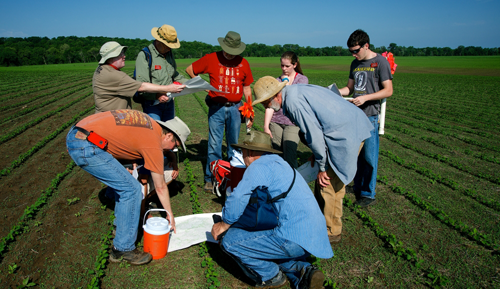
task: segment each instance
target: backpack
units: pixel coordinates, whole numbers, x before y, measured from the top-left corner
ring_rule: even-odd
[[[210,163],[210,170],[214,176],[213,191],[218,197],[222,197],[222,193],[226,188],[230,180],[231,174],[230,176],[231,171],[230,169],[231,167],[229,162],[222,160],[215,160]]]
[[[141,51],[144,52],[146,59],[148,62],[149,72],[150,82],[152,82],[151,68],[152,64],[152,60],[151,53],[148,47],[144,47]],[[144,98],[140,95],[138,91],[134,94],[133,99],[133,101],[136,103],[142,104],[144,102]],[[133,78],[134,79],[136,79],[136,69],[134,69]]]

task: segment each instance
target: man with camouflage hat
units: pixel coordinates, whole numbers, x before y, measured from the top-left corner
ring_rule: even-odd
[[[342,230],[342,203],[345,192],[345,184],[349,184],[355,178],[357,159],[363,141],[370,136],[373,126],[364,113],[355,106],[330,90],[321,86],[300,84],[290,86],[286,86],[286,82],[280,83],[272,76],[265,76],[257,81],[254,86],[256,100],[253,104],[261,103],[267,108],[273,108],[276,112],[282,107],[284,115],[297,125],[304,134],[306,142],[314,155],[314,160],[319,164],[319,172],[317,176],[317,186],[315,192],[316,197],[325,217],[330,242],[335,243],[340,241]]]
[[[240,33],[229,31],[224,38],[218,38],[222,51],[211,53],[204,56],[187,67],[186,71],[192,78],[200,74],[209,74],[210,78],[210,84],[221,92],[209,91],[205,101],[209,109],[208,115],[209,129],[207,162],[205,170],[205,183],[204,190],[207,192],[213,192],[212,179],[212,174],[210,170],[210,163],[215,160],[222,159],[222,144],[224,133],[224,128],[226,133],[227,155],[229,160],[233,155],[233,150],[231,144],[238,142],[239,135],[241,124],[241,115],[238,109],[241,105],[242,94],[244,94],[247,102],[251,100],[251,90],[250,85],[253,81],[253,78],[248,61],[239,55],[245,50],[246,46],[241,40]]]
[[[291,288],[323,288],[324,274],[316,267],[307,262],[306,258],[312,254],[320,258],[331,258],[333,253],[324,229],[326,225],[318,205],[305,180],[286,162],[275,153],[282,153],[273,149],[270,136],[266,133],[252,130],[245,137],[241,144],[232,144],[233,147],[241,148],[244,162],[247,167],[241,181],[231,194],[227,196],[222,212],[222,221],[213,225],[212,236],[217,240],[222,233],[226,232],[221,241],[221,248],[235,260],[245,274],[256,283],[256,288],[274,288],[285,285],[287,276],[292,284]],[[251,232],[241,228],[241,222],[246,223],[246,219],[241,217],[249,201],[252,194],[256,190],[267,191],[269,198],[278,199],[274,204],[279,220],[278,225],[274,229]],[[282,196],[288,189],[288,193]]]

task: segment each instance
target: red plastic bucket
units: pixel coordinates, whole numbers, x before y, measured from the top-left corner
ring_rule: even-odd
[[[143,225],[144,231],[144,252],[147,252],[151,254],[154,260],[159,259],[165,257],[168,251],[168,247],[171,230],[170,222],[166,219],[161,217],[153,217],[146,220],[146,217],[150,211],[165,211],[169,215],[168,211],[161,209],[152,209],[147,211],[144,217]]]

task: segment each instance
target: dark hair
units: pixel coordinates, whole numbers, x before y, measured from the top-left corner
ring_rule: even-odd
[[[368,34],[364,31],[360,29],[358,29],[352,33],[347,41],[347,45],[349,49],[349,47],[354,47],[358,45],[362,46],[366,44],[366,43],[370,44],[370,40]]]
[[[293,51],[285,51],[281,56],[280,60],[283,59],[289,59],[292,65],[298,64],[297,65],[294,70],[299,73],[302,74],[303,74],[298,57]]]

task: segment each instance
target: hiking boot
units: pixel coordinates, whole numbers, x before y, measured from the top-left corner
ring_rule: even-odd
[[[277,275],[269,280],[266,281],[261,283],[262,284],[256,284],[255,287],[258,288],[277,288],[282,286],[286,283],[287,279],[285,274],[280,270]]]
[[[212,182],[206,182],[204,187],[204,191],[207,193],[212,193],[212,194],[214,193],[213,189],[213,185]]]
[[[298,286],[299,289],[317,289],[324,288],[323,285],[325,277],[322,271],[317,268],[316,266],[312,265],[306,268],[304,275],[302,273],[302,277],[300,282]]]
[[[341,240],[341,234],[337,234],[339,235],[328,235],[329,241],[331,244],[334,243],[339,243]]]
[[[376,200],[374,199],[363,197],[362,197],[354,203],[357,205],[361,207],[366,207],[372,205],[374,205],[376,202]]]
[[[125,261],[132,265],[142,265],[148,263],[152,260],[152,255],[148,253],[144,252],[143,252],[138,249],[137,248],[131,251],[120,251],[116,250],[113,245],[110,256],[109,260],[115,263]]]

